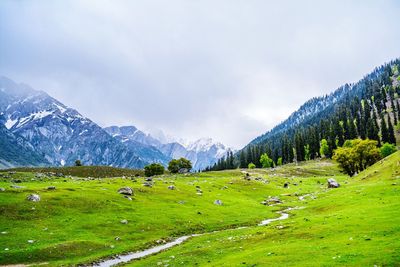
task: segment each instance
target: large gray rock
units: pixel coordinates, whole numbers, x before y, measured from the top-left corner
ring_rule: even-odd
[[[32,194],[28,195],[26,199],[29,201],[38,202],[40,201],[40,196],[37,194]]]
[[[118,192],[119,193],[125,195],[133,195],[134,193],[133,189],[129,187],[123,187],[119,189]]]
[[[281,204],[282,202],[279,197],[271,197],[261,202],[261,204],[266,205],[272,205]]]
[[[145,182],[144,181],[143,186],[147,187],[151,187],[154,185],[150,182]]]
[[[327,180],[328,184],[328,188],[336,188],[340,187],[340,185],[335,179],[331,178]]]

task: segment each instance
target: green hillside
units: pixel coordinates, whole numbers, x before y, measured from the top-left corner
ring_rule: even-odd
[[[400,151],[353,178],[340,174],[338,167],[330,161],[311,161],[297,165],[291,164],[272,170],[236,170],[184,175],[167,175],[154,178],[152,187],[144,187],[145,178],[109,178],[97,179],[54,177],[43,178],[32,172],[2,173],[10,178],[0,178],[0,187],[6,190],[0,194],[0,265],[15,264],[44,263],[50,266],[66,266],[88,263],[120,253],[134,251],[159,244],[183,235],[198,233],[209,233],[204,235],[192,238],[183,244],[161,253],[131,263],[132,266],[218,266],[347,265],[395,265],[400,261],[399,218]],[[264,219],[280,217],[276,212],[290,207],[304,207],[290,212],[289,219],[273,223],[268,226],[255,226]],[[131,201],[117,193],[118,188],[129,185],[136,192]],[[271,196],[278,196],[283,203],[274,207],[259,204]],[[343,186],[336,189],[327,189],[326,180],[333,177]],[[41,202],[30,202],[25,199],[31,193],[40,194]],[[232,230],[210,233],[216,230],[233,229],[241,226],[251,226],[246,229]],[[56,190],[49,190],[47,186],[55,186]],[[215,205],[216,200],[222,201],[222,205]],[[23,188],[10,188],[12,184]],[[172,184],[175,190],[168,189]]]
[[[22,167],[10,169],[0,170],[0,173],[13,172],[22,172],[37,173],[53,175],[64,176],[89,177],[98,178],[114,177],[133,176],[139,176],[144,174],[143,170],[135,169],[118,168],[114,167],[106,166],[70,166],[68,167]]]

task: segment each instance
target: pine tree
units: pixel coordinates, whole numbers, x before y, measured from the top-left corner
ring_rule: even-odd
[[[396,140],[394,132],[394,130],[391,120],[390,116],[388,114],[388,137],[389,143],[394,144],[396,144]]]
[[[400,111],[399,102],[400,101],[396,100],[397,112],[397,116],[399,122],[400,120]],[[400,88],[399,86],[398,88]]]
[[[367,125],[367,136],[369,139],[379,141],[379,132],[378,128],[376,128],[373,118],[369,118]]]
[[[240,168],[245,168],[247,167],[246,156],[244,150],[241,150],[240,155],[240,160],[239,158],[240,164]]]
[[[247,168],[248,164],[252,162],[253,161],[251,148],[252,147],[248,146],[246,152],[246,164],[245,168]]]
[[[357,138],[357,133],[356,128],[353,117],[350,116],[349,120],[347,121],[348,123],[349,134],[349,138],[348,140]]]
[[[380,126],[381,134],[381,139],[382,143],[390,142],[389,141],[389,135],[387,126],[383,114],[381,116],[381,128]]]
[[[334,129],[335,135],[337,138],[338,142],[338,146],[342,146],[344,143],[343,128],[341,124],[342,124],[341,121],[336,121],[334,125],[335,127]]]

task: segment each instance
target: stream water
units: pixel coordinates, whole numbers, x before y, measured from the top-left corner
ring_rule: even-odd
[[[155,246],[144,250],[130,253],[124,255],[120,255],[112,259],[109,259],[98,262],[92,266],[103,267],[109,267],[117,265],[117,264],[126,263],[133,260],[138,259],[154,254],[158,253],[180,244],[192,237],[224,231],[226,230],[221,230],[219,231],[214,231],[210,233],[198,234],[194,234],[190,235],[182,236],[162,245]],[[284,220],[289,218],[289,214],[285,212],[295,209],[299,208],[289,208],[283,211],[276,212],[281,215],[280,217],[271,219],[267,219],[262,221],[257,226],[264,226],[269,224],[275,221]],[[248,227],[237,227],[239,228],[227,229],[228,230],[237,230],[246,228]]]

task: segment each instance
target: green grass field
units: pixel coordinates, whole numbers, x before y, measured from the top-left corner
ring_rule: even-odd
[[[120,168],[105,166],[71,166],[67,167],[37,167],[33,168],[27,167],[22,167],[10,169],[6,169],[0,170],[0,174],[2,173],[6,173],[10,171],[19,172],[39,173],[46,174],[50,173],[57,174],[61,174],[66,176],[87,177],[101,178],[112,177],[128,177],[144,175],[143,170],[128,169]]]
[[[167,175],[154,178],[155,183],[152,188],[142,186],[145,178],[111,178],[93,179],[52,177],[39,180],[34,173],[27,172],[12,174],[10,178],[0,178],[0,187],[6,190],[0,193],[0,265],[25,264],[56,266],[70,266],[87,263],[116,254],[147,248],[163,240],[169,240],[185,234],[210,233],[190,239],[181,245],[158,254],[128,264],[128,266],[347,266],[398,266],[400,262],[400,151],[351,179],[340,173],[338,167],[330,161],[312,161],[296,165],[292,164],[272,170],[244,170],[250,173],[251,181],[244,179],[245,175],[239,170],[183,175]],[[262,219],[278,217],[276,212],[289,207],[304,207],[290,212],[290,219],[275,222],[267,226],[256,226]],[[117,190],[123,186],[130,186],[136,191],[132,201],[118,194]],[[274,206],[265,206],[259,203],[270,196],[279,196],[284,203]],[[343,185],[337,189],[327,189],[326,180],[333,177]],[[41,202],[30,202],[25,199],[29,193],[38,193],[41,197]],[[22,179],[17,185],[24,188],[11,188],[10,179]],[[228,230],[243,225],[252,227],[238,230]],[[223,202],[222,207],[213,203],[217,199]],[[196,186],[203,190],[201,195],[197,194]],[[57,190],[47,190],[47,186],[55,186]],[[169,190],[168,185],[174,185],[177,190]],[[128,220],[128,224],[122,224],[120,220]],[[311,194],[300,200],[299,196]],[[290,188],[282,187],[287,182]],[[223,230],[216,233],[209,232]]]

